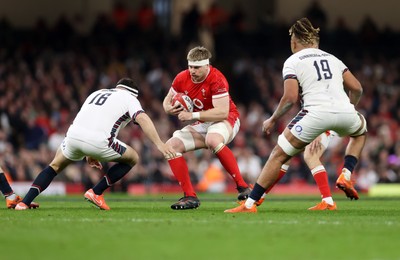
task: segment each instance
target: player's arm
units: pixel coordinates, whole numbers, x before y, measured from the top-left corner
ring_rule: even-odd
[[[192,113],[192,119],[197,119],[202,121],[211,122],[216,122],[225,120],[228,118],[230,106],[230,102],[229,95],[225,96],[215,98],[214,96],[212,100],[213,108],[206,110],[198,112]],[[196,117],[196,113],[198,113],[197,115]]]
[[[286,79],[284,82],[284,92],[282,98],[281,98],[277,108],[273,114],[271,118],[272,118],[276,121],[277,120],[289,111],[296,102],[297,102],[298,98],[298,92],[299,88],[298,85],[298,81],[295,79]]]
[[[309,153],[311,155],[309,156],[314,156],[319,159],[322,155],[325,149],[326,148],[322,145],[321,141],[322,137],[320,136],[325,134],[325,132],[314,139],[311,143],[307,145],[305,149],[305,153]]]
[[[230,104],[229,94],[225,96],[216,98],[214,96],[212,99],[213,108],[205,111],[201,111],[201,112],[200,116],[201,120],[209,122],[222,121],[227,119],[229,114]]]
[[[164,157],[168,159],[173,158],[177,155],[176,154],[172,147],[166,144],[161,140],[157,131],[152,121],[149,116],[145,113],[141,113],[136,116],[135,120],[140,126],[145,134],[150,140],[150,141],[154,143],[160,152],[163,153]]]
[[[350,101],[353,105],[357,105],[362,95],[363,91],[361,84],[352,73],[348,70],[343,73],[343,83],[346,90],[348,91],[349,95]]]
[[[172,105],[172,99],[174,95],[173,91],[170,89],[168,93],[165,97],[163,101],[163,106],[164,110],[167,114],[174,115],[178,115],[182,110],[183,112],[183,107],[182,107],[178,104]]]
[[[282,97],[279,102],[278,106],[272,116],[263,123],[263,131],[269,134],[271,129],[274,125],[278,119],[288,112],[298,100],[299,88],[297,79],[295,79],[289,78],[291,79],[286,79],[284,82],[284,92]]]
[[[103,167],[100,161],[89,156],[86,156],[87,163],[88,163],[90,167],[95,168],[97,168],[101,170]]]

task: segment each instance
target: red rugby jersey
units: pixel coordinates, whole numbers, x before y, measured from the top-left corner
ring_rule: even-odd
[[[181,72],[176,76],[173,82],[171,87],[174,92],[179,92],[184,93],[190,97],[193,101],[194,107],[194,112],[207,110],[213,108],[212,99],[225,97],[229,95],[229,106],[230,106],[228,118],[229,123],[233,126],[235,122],[239,116],[239,113],[236,106],[232,100],[229,94],[229,85],[225,77],[219,70],[215,68],[210,65],[210,71],[205,80],[199,83],[194,83],[191,79],[191,77],[188,69]]]

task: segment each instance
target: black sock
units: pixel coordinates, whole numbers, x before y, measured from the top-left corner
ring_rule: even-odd
[[[93,191],[96,195],[100,195],[109,187],[113,184],[118,181],[122,178],[129,172],[132,167],[132,166],[129,165],[124,163],[117,163],[110,168],[105,176],[93,187]]]
[[[0,190],[4,196],[9,195],[10,195],[14,192],[13,191],[11,187],[8,182],[4,173],[0,173]]]
[[[344,168],[348,169],[351,172],[353,172],[354,168],[358,161],[357,158],[351,155],[346,155],[344,159]]]
[[[266,189],[261,186],[257,183],[256,182],[251,193],[249,197],[254,200],[257,201],[260,199],[266,190]]]
[[[39,174],[34,181],[30,189],[24,198],[22,202],[28,205],[43,191],[47,188],[57,174],[52,167],[48,166],[42,171]]]

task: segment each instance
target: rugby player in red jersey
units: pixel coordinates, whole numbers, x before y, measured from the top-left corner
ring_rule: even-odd
[[[176,76],[168,93],[164,99],[163,106],[166,113],[177,116],[182,121],[194,121],[194,123],[190,124],[179,130],[175,131],[173,135],[166,143],[171,145],[175,151],[181,155],[168,161],[172,171],[184,192],[184,196],[178,202],[171,205],[171,208],[176,210],[187,209],[193,209],[200,206],[200,202],[192,185],[187,164],[182,154],[186,152],[205,148],[209,149],[216,155],[227,172],[231,175],[237,186],[239,200],[245,200],[251,191],[248,185],[243,179],[239,170],[236,159],[227,144],[231,142],[238,132],[240,126],[239,113],[229,94],[229,85],[224,75],[217,69],[210,65],[209,61],[212,56],[209,50],[204,47],[195,47],[189,51],[187,56],[188,64],[188,69],[181,72]],[[192,99],[194,108],[193,112],[184,111],[182,107],[178,104],[172,105],[171,100],[176,93],[183,93],[187,95]]]

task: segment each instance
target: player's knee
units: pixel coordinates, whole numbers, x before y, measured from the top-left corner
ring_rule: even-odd
[[[138,154],[138,153],[135,152],[132,157],[131,159],[131,163],[130,164],[132,167],[138,163],[140,159],[140,158]]]
[[[205,143],[208,148],[213,151],[219,146],[223,145],[223,144],[220,139],[219,141],[217,138],[212,138],[214,137],[207,136],[206,140],[205,138]]]
[[[225,123],[222,122],[211,125],[208,129],[207,132],[205,139],[206,146],[213,150],[219,145],[222,144],[220,143],[226,144],[229,142],[231,134]]]
[[[182,140],[176,137],[171,137],[166,143],[166,144],[171,146],[175,151],[181,153],[185,152],[185,148]]]
[[[121,159],[117,160],[120,162],[125,163],[131,166],[132,167],[136,165],[139,161],[140,158],[138,153],[132,148],[129,148],[123,155]]]
[[[176,152],[178,152],[182,153],[187,151],[191,151],[195,149],[195,141],[190,131],[183,129],[184,130],[179,130],[174,132],[173,137],[168,140],[167,143],[171,145]]]

